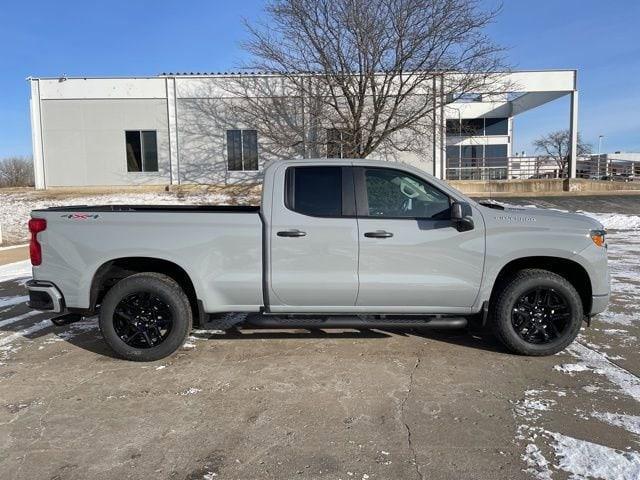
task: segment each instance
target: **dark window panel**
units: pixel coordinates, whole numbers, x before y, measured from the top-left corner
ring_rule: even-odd
[[[461,150],[462,166],[476,166],[482,163],[483,156],[483,146],[479,145],[462,145]]]
[[[257,130],[242,130],[243,154],[243,170],[258,170],[258,157],[257,134]]]
[[[332,128],[326,130],[327,142],[327,158],[342,158],[342,132],[338,129]]]
[[[227,154],[228,170],[235,171],[242,171],[242,137],[241,130],[227,130]]]
[[[486,166],[506,166],[508,161],[507,156],[507,145],[486,145],[485,148],[485,154],[484,154]]]
[[[298,213],[315,216],[342,216],[342,167],[295,167],[287,170],[287,180],[289,188],[293,187],[290,195],[287,200],[287,206]]]
[[[143,171],[148,172],[158,172],[158,162],[157,139],[156,131],[141,131],[142,141],[143,163]]]
[[[460,136],[461,134],[460,127],[460,123],[459,119],[449,119],[447,120],[446,121],[446,134],[452,136]]]
[[[142,151],[140,135],[140,131],[125,131],[126,152],[127,164],[127,172],[142,172]]]
[[[508,118],[485,118],[485,135],[508,135]]]
[[[484,118],[478,118],[476,119],[463,119],[461,125],[461,136],[480,136],[484,134]]]
[[[448,167],[459,167],[460,155],[460,147],[456,145],[457,146],[446,146],[446,161]]]

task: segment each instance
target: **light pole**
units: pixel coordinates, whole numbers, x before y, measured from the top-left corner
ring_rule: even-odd
[[[601,150],[603,135],[599,135],[598,144],[598,150],[597,169],[597,179],[600,180],[601,178],[600,166]]]

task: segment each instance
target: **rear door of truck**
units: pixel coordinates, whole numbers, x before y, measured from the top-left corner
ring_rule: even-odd
[[[268,233],[271,248],[270,265],[270,307],[273,312],[297,311],[324,312],[341,311],[354,307],[358,290],[358,227],[356,218],[352,170],[349,166],[331,165],[322,166],[312,165],[282,164],[275,173],[272,196],[273,205]]]

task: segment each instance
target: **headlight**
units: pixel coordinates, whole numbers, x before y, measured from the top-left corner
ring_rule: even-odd
[[[591,238],[595,245],[599,247],[603,247],[606,246],[605,240],[606,232],[605,230],[591,230],[590,235]]]

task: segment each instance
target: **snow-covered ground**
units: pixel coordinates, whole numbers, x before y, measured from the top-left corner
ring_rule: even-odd
[[[608,311],[596,318],[596,323],[603,325],[582,332],[565,353],[561,353],[553,370],[585,384],[577,395],[599,395],[608,397],[611,407],[616,407],[617,402],[632,406],[633,415],[623,411],[597,411],[585,412],[565,407],[570,403],[559,400],[577,393],[560,387],[546,390],[529,390],[516,406],[514,413],[519,424],[517,439],[523,446],[522,458],[527,473],[540,480],[555,478],[559,472],[565,472],[571,479],[640,480],[640,379],[634,371],[618,363],[627,359],[617,354],[611,355],[611,344],[627,347],[634,352],[638,350],[637,334],[640,324],[640,215],[627,214],[579,212],[594,218],[601,222],[608,231],[609,256],[612,285],[612,302]],[[622,430],[634,441],[624,449],[615,448],[592,441],[590,436],[580,436],[550,429],[563,424],[572,425],[576,416],[583,422],[601,422]],[[573,362],[562,362],[567,353],[575,358]],[[602,337],[611,339],[604,344]]]
[[[520,451],[523,474],[542,480],[556,478],[622,480],[640,480],[640,357],[638,346],[640,325],[640,215],[631,214],[582,212],[599,220],[608,230],[609,255],[612,280],[612,302],[608,311],[598,317],[591,329],[584,329],[577,341],[564,352],[552,358],[552,363],[531,362],[535,369],[549,368],[541,373],[546,383],[529,388],[512,407],[517,427],[513,438]],[[4,295],[0,289],[0,337],[0,365],[24,348],[44,349],[48,346],[84,334],[99,336],[94,321],[73,323],[65,332],[46,333],[51,323],[36,312],[9,314],[26,301],[24,294]],[[176,203],[176,197],[162,194],[134,194],[91,198],[95,203]],[[0,284],[11,280],[23,282],[30,277],[30,264],[26,261],[0,267]],[[0,214],[5,218],[10,210],[25,219],[34,205],[20,206],[18,201],[14,206],[3,205]],[[191,336],[184,348],[190,350],[202,348],[204,336]],[[203,196],[188,201],[224,203],[228,199]],[[175,393],[180,396],[196,396],[202,391],[194,386]],[[86,197],[77,203],[89,203]],[[160,370],[166,367],[162,365],[154,368]],[[68,199],[59,204],[69,204]]]

